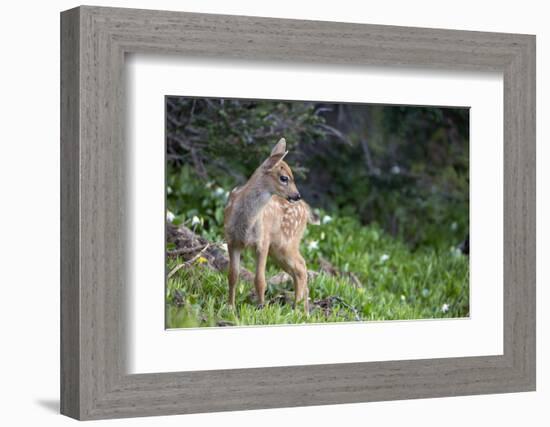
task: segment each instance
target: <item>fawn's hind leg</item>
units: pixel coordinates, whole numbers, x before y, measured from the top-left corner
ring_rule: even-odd
[[[240,261],[241,249],[231,245],[228,245],[229,261],[229,270],[228,275],[229,291],[228,304],[233,307],[235,306],[235,294],[236,286],[238,282],[239,278],[240,266]]]
[[[295,259],[290,273],[293,277],[295,290],[295,298],[296,304],[303,302],[304,306],[304,310],[306,314],[309,314],[309,307],[307,277],[307,269],[305,261],[302,256],[298,254]]]
[[[283,268],[293,279],[295,291],[295,300],[296,306],[303,301],[304,307],[305,314],[309,314],[307,275],[307,269],[305,261],[299,252],[295,251],[273,251],[272,254],[281,268]]]

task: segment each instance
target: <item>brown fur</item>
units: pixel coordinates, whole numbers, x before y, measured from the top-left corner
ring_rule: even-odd
[[[253,248],[257,258],[255,286],[259,304],[264,305],[266,284],[265,271],[267,256],[271,256],[280,267],[292,276],[294,282],[296,303],[303,301],[306,313],[308,309],[307,267],[299,251],[300,242],[308,222],[311,217],[309,206],[304,201],[289,201],[288,198],[300,198],[290,167],[282,160],[286,154],[286,142],[282,138],[272,151],[271,155],[255,172],[246,184],[232,191],[224,212],[224,228],[230,258],[229,269],[229,305],[235,305],[235,290],[238,279],[241,252],[246,248]],[[280,181],[281,176],[289,177],[286,184]]]

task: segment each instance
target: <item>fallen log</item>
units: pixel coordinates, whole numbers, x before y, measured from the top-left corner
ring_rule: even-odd
[[[184,225],[177,226],[168,222],[166,225],[166,235],[167,243],[171,243],[175,245],[175,249],[171,250],[167,250],[167,257],[181,257],[187,265],[191,265],[192,261],[199,251],[201,256],[206,259],[205,265],[209,268],[222,272],[227,271],[229,262],[228,255],[222,242],[216,243],[210,242],[203,237],[198,235]],[[245,281],[252,282],[254,278],[253,273],[241,266],[240,277]]]

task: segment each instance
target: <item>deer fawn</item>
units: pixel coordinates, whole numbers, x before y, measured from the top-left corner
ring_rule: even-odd
[[[308,313],[307,266],[299,251],[299,245],[308,221],[312,222],[309,206],[302,200],[295,183],[291,169],[283,160],[286,155],[286,142],[283,137],[275,146],[270,155],[258,168],[244,186],[235,188],[230,195],[224,213],[224,227],[230,260],[228,277],[229,287],[229,305],[235,306],[235,291],[239,276],[241,252],[248,247],[254,248],[256,255],[255,287],[259,305],[264,306],[266,284],[265,273],[266,263],[268,254],[275,260],[277,264],[293,278],[295,290],[295,303],[303,302],[306,313]]]

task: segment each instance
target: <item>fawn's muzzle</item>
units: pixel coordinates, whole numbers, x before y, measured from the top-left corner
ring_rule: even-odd
[[[293,202],[299,201],[301,198],[301,197],[300,193],[295,193],[295,194],[288,197],[288,201]]]

